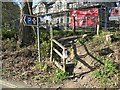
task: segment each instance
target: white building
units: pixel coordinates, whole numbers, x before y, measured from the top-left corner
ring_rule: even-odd
[[[68,11],[72,9],[76,9],[81,6],[87,4],[92,4],[89,2],[83,2],[85,3],[81,2],[78,2],[79,0],[75,2],[71,1],[73,2],[71,2],[67,0],[55,0],[53,1],[54,0],[47,2],[39,2],[33,9],[33,13],[36,14],[43,15],[48,14],[52,14],[53,18],[52,19],[52,24],[53,24],[62,29],[66,29],[67,26],[68,28],[70,21],[69,13]],[[48,23],[48,21],[45,21],[45,23]]]

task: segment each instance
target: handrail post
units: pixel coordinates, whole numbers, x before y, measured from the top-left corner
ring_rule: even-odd
[[[50,31],[51,43],[51,47],[50,58],[50,62],[54,61],[53,60],[53,32],[51,22],[50,24]]]
[[[66,68],[66,58],[68,57],[67,52],[67,51],[64,47],[63,52],[63,68],[64,72]]]
[[[38,57],[39,63],[41,61],[40,58],[40,37],[39,24],[39,18],[37,14],[37,33],[38,45]]]

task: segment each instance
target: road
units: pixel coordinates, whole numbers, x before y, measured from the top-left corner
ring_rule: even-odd
[[[5,80],[1,79],[3,80],[0,80],[0,86],[3,88],[28,88],[26,87],[30,88],[28,86],[21,82],[9,81]]]

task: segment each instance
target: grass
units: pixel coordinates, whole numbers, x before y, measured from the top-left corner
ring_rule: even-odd
[[[88,48],[91,53],[93,53],[93,54],[96,58],[104,63],[104,65],[103,65],[98,69],[93,72],[92,75],[94,78],[101,82],[101,85],[106,86],[111,86],[115,87],[117,86],[116,82],[117,84],[117,75],[118,73],[119,75],[120,71],[118,67],[118,64],[116,63],[115,62],[114,58],[109,57],[105,56],[99,56],[96,51],[98,51],[106,47],[108,47],[112,49],[113,51],[116,47],[116,45],[114,45],[116,41],[112,42],[114,43],[105,43],[105,38],[107,37],[104,37],[108,34],[113,34],[116,39],[116,37],[119,38],[119,34],[118,36],[117,32],[106,32],[102,31],[99,36],[97,35],[92,36],[91,38],[79,39],[79,43],[80,45],[84,45],[85,44]],[[119,41],[119,40],[117,41],[118,43]]]
[[[108,85],[116,86],[116,83],[117,77],[115,77],[119,72],[120,74],[119,68],[118,70],[118,66],[112,59],[108,58],[99,57],[98,59],[104,62],[105,65],[102,66],[98,69],[94,71],[92,75],[93,75],[93,77],[99,81],[104,85],[106,85],[104,86]]]
[[[101,66],[100,69],[95,70],[93,73],[94,78],[96,78],[98,80],[102,83],[106,85],[109,84],[116,85],[115,82],[116,84],[116,79],[115,75],[119,73],[120,71],[119,71],[116,63],[112,61],[114,61],[114,60],[109,58],[98,56],[97,57],[97,58],[105,63],[105,65]],[[33,76],[32,79],[35,80],[45,82],[53,82],[53,81],[58,83],[62,81],[67,79],[69,75],[68,73],[61,70],[57,68],[52,69],[50,70],[50,66],[48,64],[44,63],[39,63],[37,62],[35,67],[41,71],[42,72],[48,73],[50,71],[52,72],[50,74],[40,75]],[[111,34],[111,33],[115,35],[115,32],[100,32],[100,35],[95,35],[95,32],[90,32],[80,31],[76,33],[76,35],[89,34],[93,35],[94,36],[83,39],[79,39],[79,41],[81,45],[85,44],[87,42],[92,42],[92,45],[94,45],[98,47],[98,49],[100,49],[106,46],[110,46],[111,45],[107,44],[104,43],[105,39],[105,35],[110,34]],[[49,31],[44,31],[46,30],[40,32],[41,39],[40,37],[41,45],[41,57],[46,58],[49,56],[50,48],[50,35]],[[7,40],[6,41],[5,43],[10,43],[5,46],[5,49],[7,49],[11,47],[16,45],[16,42],[10,37],[12,37],[16,38],[16,34],[15,32],[10,34],[9,37],[7,35],[9,34],[10,30],[6,31],[4,29],[4,33],[3,31],[4,35],[2,36]],[[61,31],[55,30],[53,31],[55,32],[53,32],[55,36],[69,36],[73,35],[73,32],[71,31],[65,31],[59,30]],[[120,35],[117,35],[117,37],[120,37]],[[91,49],[96,47],[92,47],[91,45],[92,48]],[[8,39],[5,38],[10,38]],[[114,47],[113,45],[112,47]]]
[[[48,70],[49,66],[45,63],[40,62],[36,62],[36,63],[35,67],[41,71],[43,71],[43,72]]]
[[[36,62],[36,63],[35,67],[39,70],[40,70],[42,74],[43,71],[44,75],[40,74],[38,75],[32,76],[32,80],[38,81],[51,83],[52,82],[59,83],[68,78],[69,74],[68,73],[61,70],[57,68],[51,68],[48,64],[39,62]]]
[[[67,79],[69,75],[68,74],[68,73],[63,71],[59,69],[54,69],[56,70],[53,70],[51,75],[45,74],[47,75],[37,75],[32,77],[32,80],[43,82],[54,83],[52,82],[57,83],[63,82],[62,81]]]
[[[56,82],[60,82],[66,79],[67,79],[69,74],[66,72],[59,69],[56,69],[54,75],[53,73],[55,83]]]

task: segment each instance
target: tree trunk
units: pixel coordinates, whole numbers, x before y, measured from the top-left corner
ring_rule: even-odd
[[[20,22],[20,26],[18,40],[18,44],[20,47],[25,46],[31,45],[31,44],[35,42],[35,40],[34,35],[35,35],[31,26],[24,26],[23,23],[23,19],[22,21],[23,15],[24,14],[30,15],[33,14],[32,11],[32,2],[24,2],[24,6],[25,5],[21,11]]]

